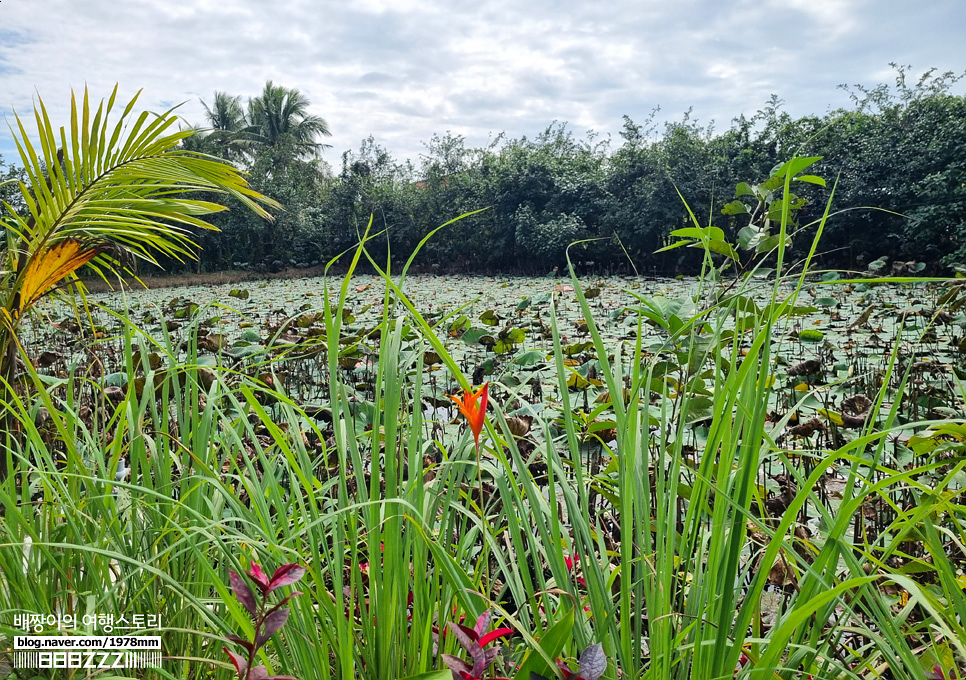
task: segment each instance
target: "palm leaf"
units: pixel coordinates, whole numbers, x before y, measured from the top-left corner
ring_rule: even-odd
[[[14,310],[19,317],[38,300],[51,290],[62,280],[89,262],[102,251],[99,247],[86,244],[76,239],[66,239],[46,250],[35,255],[29,262],[20,280],[19,303]]]
[[[18,115],[13,136],[30,184],[20,184],[29,215],[15,215],[8,205],[2,225],[21,235],[17,256],[23,262],[69,238],[123,248],[133,256],[153,262],[158,253],[179,259],[192,256],[195,245],[190,236],[193,229],[213,229],[201,217],[225,209],[220,203],[187,199],[184,194],[201,191],[235,199],[264,218],[272,219],[264,207],[279,208],[278,204],[253,190],[239,171],[221,160],[184,150],[180,144],[193,130],[172,130],[178,119],[171,109],[161,114],[133,113],[138,94],[127,103],[118,119],[111,123],[118,88],[92,112],[86,88],[80,106],[72,92],[69,131],[63,127],[55,131],[43,102],[39,100],[35,113],[37,132],[34,142]],[[112,265],[111,249],[101,248],[95,255],[102,264]]]
[[[196,246],[191,237],[195,229],[213,229],[201,218],[226,208],[218,201],[229,196],[266,219],[272,219],[265,208],[281,206],[253,190],[239,171],[219,159],[187,151],[181,145],[193,130],[176,130],[173,109],[160,114],[134,112],[139,95],[135,95],[113,120],[118,87],[93,111],[86,87],[80,105],[72,92],[68,127],[55,127],[42,100],[38,100],[34,113],[36,132],[32,139],[19,115],[11,129],[26,178],[19,188],[27,210],[20,212],[4,201],[0,224],[6,234],[0,276],[0,398],[4,398],[13,383],[18,349],[17,327],[25,312],[86,265],[103,279],[123,268],[123,263],[129,256],[156,263],[157,254],[179,259],[193,257]],[[0,434],[8,432],[9,418],[0,414]],[[0,457],[0,481],[6,474],[5,458]],[[205,201],[187,197],[194,192],[205,192]]]

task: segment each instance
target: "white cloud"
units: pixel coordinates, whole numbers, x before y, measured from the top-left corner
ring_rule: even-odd
[[[847,96],[835,88],[840,82],[873,85],[892,76],[885,66],[891,61],[962,71],[966,64],[966,44],[956,34],[966,20],[966,4],[953,0],[914,5],[896,0],[743,0],[739,2],[624,0],[590,3],[573,0],[488,0],[472,5],[438,0],[291,1],[270,6],[255,0],[130,1],[7,0],[0,5],[0,109],[29,113],[35,92],[41,93],[54,119],[63,121],[70,87],[104,97],[118,81],[124,97],[143,87],[143,105],[154,110],[183,100],[182,116],[195,123],[203,120],[199,97],[209,100],[216,89],[246,96],[256,96],[267,79],[302,90],[313,103],[313,112],[326,118],[334,134],[327,157],[336,166],[340,154],[371,134],[398,158],[416,158],[433,133],[463,133],[471,144],[485,144],[493,133],[535,136],[554,120],[569,121],[571,128],[617,135],[623,114],[641,121],[657,105],[663,118],[676,119],[691,106],[698,121],[717,120],[719,130],[738,114],[751,114],[776,92],[796,116],[847,104]],[[0,154],[13,161],[10,134],[0,127]]]
[[[780,0],[790,7],[802,13],[815,24],[816,28],[829,38],[837,38],[856,30],[862,25],[857,13],[859,9],[869,10],[868,3],[851,0]]]

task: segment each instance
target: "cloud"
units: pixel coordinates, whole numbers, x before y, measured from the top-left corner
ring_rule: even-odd
[[[352,3],[295,0],[270,6],[255,0],[197,0],[192,2],[88,0],[84,2],[11,0],[0,5],[0,111],[29,113],[39,91],[53,118],[64,122],[70,87],[104,97],[119,82],[124,98],[143,87],[142,104],[153,111],[182,101],[181,116],[195,124],[203,120],[201,101],[219,90],[248,97],[257,95],[267,79],[302,90],[332,129],[330,163],[371,134],[398,159],[417,158],[432,135],[450,130],[466,136],[469,145],[484,145],[495,133],[534,136],[555,120],[568,121],[572,130],[590,129],[617,136],[623,114],[640,121],[660,105],[659,121],[676,120],[691,107],[693,119],[725,127],[734,116],[753,114],[775,92],[792,115],[819,114],[849,102],[839,83],[873,84],[892,79],[889,61],[962,71],[966,64],[966,46],[956,33],[966,21],[966,7],[956,0],[913,5],[897,0],[744,0],[731,3],[703,0],[656,3],[622,0],[588,3],[575,0],[489,1],[473,4],[426,0],[363,0]],[[9,132],[0,127],[0,152],[10,162],[13,148]]]

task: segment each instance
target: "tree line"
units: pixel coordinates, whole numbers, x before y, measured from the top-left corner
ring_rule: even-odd
[[[464,138],[450,133],[432,136],[418,162],[397,159],[371,136],[333,168],[322,158],[330,128],[322,118],[308,114],[309,102],[298,90],[267,83],[262,93],[243,103],[242,97],[217,92],[185,148],[217,156],[248,172],[252,187],[285,206],[269,223],[238,207],[210,219],[219,230],[198,234],[199,260],[195,263],[164,262],[166,270],[246,268],[265,271],[324,263],[355,245],[372,220],[370,252],[381,260],[405,261],[418,243],[439,225],[459,215],[486,208],[434,234],[415,263],[425,271],[508,272],[539,275],[563,266],[568,245],[572,260],[591,271],[689,273],[698,261],[688,249],[655,255],[673,229],[692,225],[682,195],[703,224],[719,226],[733,240],[749,216],[730,209],[738,182],[760,182],[793,154],[823,156],[814,173],[830,180],[827,187],[810,185],[799,194],[807,201],[797,216],[802,226],[820,217],[834,185],[836,211],[825,227],[819,260],[828,267],[860,269],[879,259],[923,262],[935,272],[966,264],[966,97],[952,92],[961,75],[931,71],[909,83],[907,67],[896,66],[895,84],[850,88],[851,107],[793,119],[774,95],[753,117],[737,116],[723,132],[689,118],[657,126],[654,112],[639,122],[626,115],[617,141],[591,132],[578,136],[566,124],[554,122],[535,138],[499,136],[483,147],[469,146]],[[4,198],[16,201],[9,184],[0,188]],[[1,181],[23,171],[6,166]],[[800,238],[792,248],[807,249],[809,242]]]

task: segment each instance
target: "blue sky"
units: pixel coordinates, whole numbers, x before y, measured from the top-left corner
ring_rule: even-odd
[[[566,121],[578,134],[590,129],[616,139],[624,114],[641,123],[655,107],[661,107],[656,121],[677,120],[690,108],[692,118],[724,130],[735,115],[755,113],[774,92],[792,115],[818,114],[849,104],[839,84],[873,85],[894,80],[890,62],[912,65],[914,75],[930,67],[959,72],[966,70],[966,1],[910,2],[895,0],[688,0],[667,1],[483,0],[469,4],[432,0],[290,0],[272,5],[254,0],[4,0],[0,4],[0,113],[12,124],[11,109],[28,115],[39,92],[56,124],[65,124],[70,90],[88,86],[95,97],[107,96],[116,82],[126,97],[143,88],[141,103],[152,111],[185,101],[179,112],[190,123],[204,122],[200,99],[211,101],[215,89],[247,97],[257,95],[267,79],[304,91],[334,133],[324,157],[337,168],[342,151],[357,148],[370,133],[398,159],[417,159],[434,132],[462,134],[471,145],[482,145],[502,131],[513,137],[537,134],[554,121]],[[7,125],[0,126],[0,152],[8,163],[17,159]]]

